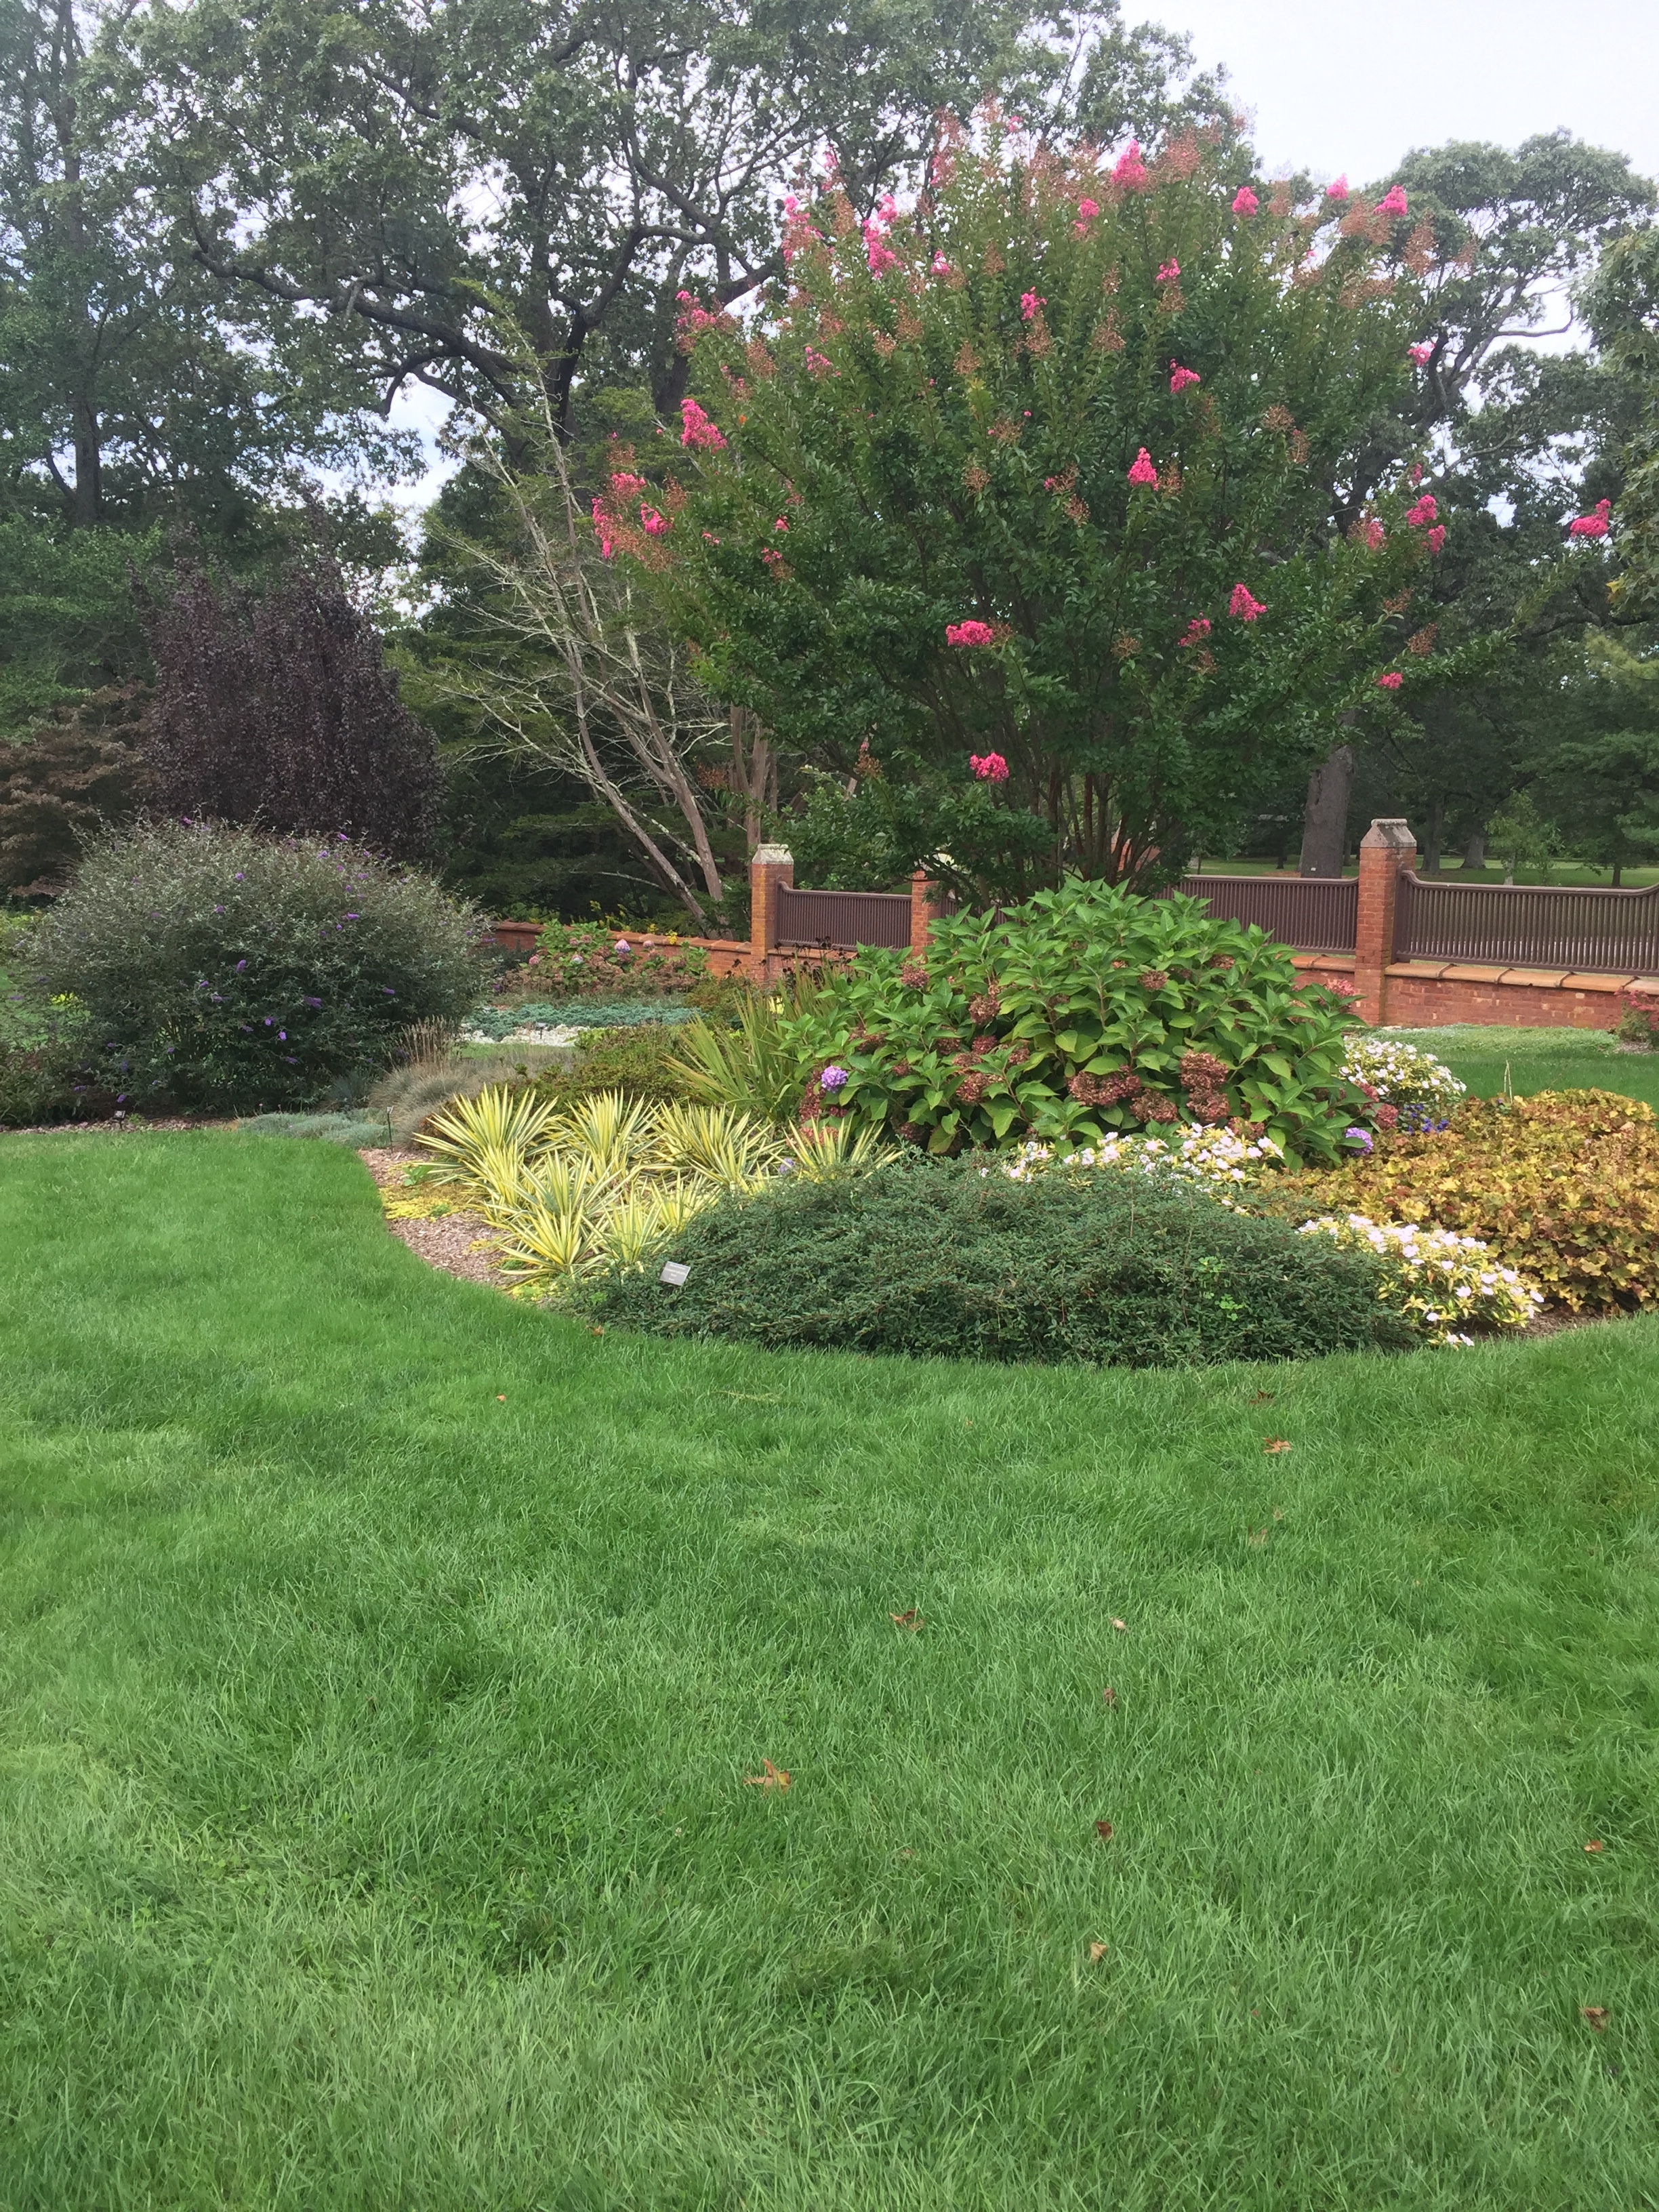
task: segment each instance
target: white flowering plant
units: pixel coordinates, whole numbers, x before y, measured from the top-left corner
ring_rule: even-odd
[[[1481,1240],[1414,1224],[1379,1224],[1361,1214],[1324,1216],[1302,1224],[1300,1235],[1328,1237],[1343,1248],[1372,1251],[1384,1264],[1378,1299],[1402,1315],[1431,1344],[1462,1347],[1474,1342],[1471,1324],[1500,1329],[1527,1328],[1545,1304],[1542,1291],[1518,1270],[1499,1264]]]
[[[1340,1075],[1360,1089],[1370,1102],[1370,1118],[1380,1130],[1414,1133],[1444,1128],[1468,1088],[1441,1060],[1422,1048],[1384,1034],[1356,1032],[1347,1036]]]
[[[1240,1135],[1225,1127],[1191,1123],[1170,1138],[1135,1132],[1106,1138],[1099,1144],[1066,1152],[1031,1140],[1001,1164],[1001,1172],[1010,1180],[1024,1182],[1052,1170],[1133,1172],[1192,1182],[1216,1190],[1253,1185],[1283,1170],[1285,1151],[1272,1137]]]

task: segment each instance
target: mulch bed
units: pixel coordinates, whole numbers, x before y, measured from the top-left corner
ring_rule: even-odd
[[[478,1215],[455,1212],[434,1219],[386,1219],[387,1230],[429,1265],[459,1278],[502,1290],[508,1288],[497,1256],[490,1248],[499,1243],[502,1232],[491,1229]],[[406,1169],[427,1158],[416,1151],[391,1148],[363,1148],[358,1155],[380,1188],[401,1188]]]

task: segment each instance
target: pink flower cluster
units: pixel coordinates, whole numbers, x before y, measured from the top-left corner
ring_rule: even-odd
[[[936,276],[944,277],[951,274],[951,266],[942,250],[935,250],[930,263],[930,272]]]
[[[1576,518],[1568,525],[1568,535],[1572,538],[1598,539],[1607,536],[1611,502],[1605,498],[1597,502],[1591,513]]]
[[[1255,216],[1259,210],[1260,201],[1249,185],[1243,185],[1236,194],[1231,203],[1231,211],[1238,217],[1247,220]]]
[[[1434,523],[1437,518],[1437,501],[1432,494],[1423,494],[1407,513],[1406,519],[1408,525],[1414,527],[1425,526]]]
[[[1042,307],[1047,304],[1045,297],[1029,290],[1021,295],[1020,306],[1022,319],[1027,322],[1033,320]]]
[[[1345,173],[1334,181],[1327,189],[1325,196],[1328,201],[1339,204],[1345,203],[1350,196],[1347,180]]]
[[[1124,152],[1120,155],[1113,171],[1112,182],[1123,189],[1138,191],[1146,189],[1150,180],[1137,140],[1132,139]]]
[[[1172,362],[1169,388],[1172,394],[1179,392],[1190,385],[1195,385],[1202,381],[1200,374]]]
[[[1078,218],[1073,224],[1074,234],[1079,237],[1085,236],[1091,222],[1099,216],[1099,204],[1091,198],[1085,197],[1078,203]]]
[[[659,511],[647,506],[642,501],[640,510],[641,525],[647,534],[654,538],[665,537],[671,530],[671,523]]]
[[[976,779],[1000,783],[1007,780],[1009,772],[1005,757],[994,750],[983,757],[969,754],[969,766]]]
[[[1158,267],[1155,281],[1161,285],[1178,281],[1181,272],[1178,262],[1172,258]]]
[[[1381,520],[1375,517],[1366,517],[1360,526],[1360,538],[1369,550],[1379,550],[1386,541],[1386,531]]]
[[[1432,356],[1434,349],[1431,343],[1420,343],[1411,345],[1408,349],[1409,356],[1414,364],[1420,367],[1425,365]]]
[[[1254,598],[1246,585],[1241,581],[1235,584],[1229,600],[1229,615],[1248,623],[1255,621],[1267,611],[1265,605]]]
[[[727,441],[696,400],[688,397],[681,402],[682,424],[682,447],[691,448],[720,449],[726,446]]]
[[[1158,479],[1157,469],[1145,447],[1139,449],[1136,459],[1126,474],[1128,483],[1138,486],[1156,486]]]
[[[1376,204],[1376,212],[1392,216],[1405,216],[1407,211],[1407,200],[1404,188],[1396,182]]]
[[[702,306],[688,290],[681,289],[676,295],[681,312],[677,320],[681,327],[694,331],[700,331],[714,326],[722,319],[720,312],[709,310]]]
[[[839,373],[827,356],[817,351],[809,343],[805,349],[805,360],[807,369],[812,375],[817,376]]]
[[[1403,677],[1398,671],[1389,671],[1379,675],[1376,680],[1377,687],[1391,692],[1400,690],[1403,682]]]
[[[592,524],[599,538],[601,557],[606,560],[612,558],[614,544],[610,528],[609,520],[605,512],[602,500],[597,495],[592,499],[591,510]]]
[[[994,635],[990,626],[981,621],[971,618],[946,627],[945,635],[947,645],[957,647],[988,647],[994,642]]]
[[[1209,618],[1200,616],[1191,619],[1186,632],[1178,642],[1180,647],[1184,648],[1198,646],[1209,635],[1212,627]]]

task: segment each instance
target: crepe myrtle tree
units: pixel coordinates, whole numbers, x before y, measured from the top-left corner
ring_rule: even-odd
[[[788,276],[747,323],[681,300],[695,390],[650,453],[618,447],[592,514],[601,550],[649,576],[711,693],[754,713],[787,749],[843,778],[848,807],[877,807],[882,776],[926,786],[931,803],[886,809],[918,848],[887,855],[893,868],[930,859],[1004,897],[1071,872],[1152,887],[1326,752],[1344,721],[1395,712],[1425,665],[1413,599],[1445,532],[1408,468],[1355,509],[1349,479],[1372,420],[1413,374],[1413,295],[1378,259],[1397,209],[1244,177],[1236,143],[1187,133],[1156,153],[1053,152],[988,112],[973,133],[945,128],[913,209],[886,199],[861,223],[832,173],[815,196],[786,204]]]

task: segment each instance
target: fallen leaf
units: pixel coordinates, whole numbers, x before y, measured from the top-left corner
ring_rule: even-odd
[[[1113,1824],[1109,1820],[1099,1820],[1095,1824],[1097,1832],[1103,1840],[1109,1840],[1112,1838],[1114,1832]]]
[[[596,1338],[604,1336],[605,1331],[603,1325],[591,1325],[589,1328],[589,1334]]]
[[[1273,1403],[1275,1394],[1264,1391],[1257,1391],[1247,1402],[1253,1404]]]
[[[1249,1534],[1248,1540],[1252,1547],[1261,1547],[1266,1544],[1268,1532],[1265,1526]]]
[[[760,1787],[764,1790],[787,1790],[791,1785],[792,1777],[787,1771],[777,1769],[769,1759],[763,1758],[763,1774],[744,1778],[745,1785]]]
[[[1111,1617],[1109,1625],[1114,1631],[1120,1632],[1127,1632],[1127,1624],[1124,1620],[1115,1617]]]
[[[1096,1941],[1091,1942],[1088,1948],[1088,1954],[1091,1963],[1097,1963],[1106,1955],[1108,1948],[1106,1944],[1101,1942]]]
[[[1604,1846],[1601,1841],[1592,1839],[1585,1843],[1583,1847],[1585,1852],[1590,1854],[1598,1854],[1603,1851]]]
[[[921,1631],[925,1625],[924,1619],[915,1607],[902,1614],[890,1614],[890,1618],[896,1626],[914,1633]]]
[[[1272,1512],[1272,1518],[1274,1522],[1282,1522],[1285,1516],[1282,1509],[1275,1507]]]
[[[1581,2008],[1581,2015],[1596,2033],[1604,2033],[1607,2027],[1610,2017],[1607,2008],[1598,2006],[1587,2006]]]
[[[1273,1455],[1288,1451],[1291,1448],[1290,1442],[1282,1438],[1265,1438],[1263,1447],[1265,1454]]]
[[[1108,1707],[1116,1708],[1119,1701],[1115,1688],[1109,1685],[1103,1688],[1102,1694],[1103,1701]]]
[[[496,1394],[496,1399],[497,1402],[506,1402],[505,1394]]]

